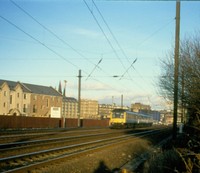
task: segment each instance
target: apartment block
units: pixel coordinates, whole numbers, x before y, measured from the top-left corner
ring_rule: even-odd
[[[75,98],[71,97],[67,97],[65,96],[63,97],[62,110],[62,116],[66,118],[76,118],[78,117],[77,112],[78,114],[78,102]]]
[[[110,104],[99,104],[99,114],[100,118],[110,118],[111,111],[113,110],[114,106]]]
[[[98,101],[94,100],[85,99],[81,99],[81,106],[80,117],[84,119],[97,119],[98,117]]]
[[[149,113],[149,112],[151,109],[150,105],[146,105],[139,103],[133,103],[135,104],[131,104],[131,110],[134,112],[138,112]]]

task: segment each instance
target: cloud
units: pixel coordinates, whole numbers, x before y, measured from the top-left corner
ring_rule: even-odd
[[[107,90],[108,91],[113,90],[111,88],[101,83],[89,83],[87,84],[83,84],[82,86],[82,90],[86,90],[85,91],[87,90],[92,91],[103,91]]]
[[[86,37],[94,39],[101,39],[102,38],[102,34],[101,34],[98,32],[86,29],[82,28],[77,28],[73,30],[73,33]]]

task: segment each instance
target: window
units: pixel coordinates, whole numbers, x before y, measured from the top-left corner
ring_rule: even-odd
[[[4,96],[7,96],[7,92],[5,90],[4,92]]]
[[[26,104],[24,104],[23,108],[23,112],[26,112]]]
[[[49,99],[47,99],[47,101],[46,104],[47,102],[46,106],[49,107]]]
[[[4,101],[3,107],[5,108],[6,107],[6,103]]]
[[[10,95],[10,104],[12,104],[12,95]]]
[[[27,97],[25,93],[24,95],[24,99],[28,98]]]
[[[17,94],[18,99],[20,94],[18,93],[17,93]]]
[[[33,95],[33,100],[36,100],[36,95]]]
[[[113,118],[124,118],[124,116],[123,112],[113,112],[112,117]]]
[[[17,103],[17,107],[19,110],[19,103]]]
[[[55,111],[58,111],[60,109],[57,107],[53,107],[54,112]]]
[[[33,105],[33,113],[36,113],[36,105]]]

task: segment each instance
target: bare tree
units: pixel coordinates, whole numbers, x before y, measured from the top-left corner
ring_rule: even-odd
[[[179,102],[178,100],[179,107],[183,107],[189,110],[189,114],[190,118],[197,120],[199,119],[200,111],[200,32],[196,32],[194,36],[192,36],[185,38],[182,42],[181,40],[180,49],[180,54],[179,59],[180,57],[179,70],[179,77],[178,92]],[[170,53],[164,57],[166,58],[161,60],[161,69],[162,69],[158,84],[159,86],[159,93],[165,98],[173,102],[173,98],[174,76],[174,53]]]

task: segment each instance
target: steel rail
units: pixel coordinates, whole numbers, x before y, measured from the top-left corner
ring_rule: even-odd
[[[159,130],[149,130],[151,131],[140,132],[133,134],[124,135],[107,139],[92,141],[79,144],[72,145],[68,146],[62,147],[46,150],[44,150],[36,152],[28,153],[20,155],[3,158],[0,159],[0,163],[4,163],[7,162],[7,163],[12,160],[20,159],[24,159],[25,161],[25,158],[33,157],[37,155],[43,155],[49,153],[61,151],[78,147],[81,147],[94,144],[100,144],[96,146],[92,146],[88,148],[84,148],[84,150],[92,149],[92,148],[94,149],[100,146],[111,145],[114,143],[120,142],[125,139],[132,138],[134,135],[135,137],[136,138],[141,137],[149,135],[152,135],[152,133],[158,133],[161,131]],[[59,158],[62,156],[64,157],[67,157],[72,154],[77,154],[81,151],[78,150],[79,151],[74,151],[66,154],[62,154],[61,156],[55,156],[52,158],[48,158],[48,160]],[[24,166],[20,166],[18,169],[18,170],[23,169]],[[43,158],[43,161],[39,161],[38,165],[39,164],[42,164],[44,160]],[[30,166],[38,163],[29,163]],[[15,168],[11,170],[9,170],[12,171],[17,168]],[[5,172],[6,170],[2,170]],[[28,166],[27,164],[26,168]],[[83,149],[80,150],[82,151]],[[101,144],[102,143],[104,144]]]
[[[117,133],[118,132],[110,132],[108,133],[97,133],[93,134],[81,135],[74,136],[60,137],[48,139],[42,139],[41,141],[41,139],[29,141],[24,141],[16,142],[6,143],[0,144],[0,151],[4,151],[5,149],[9,149],[9,148],[13,149],[17,149],[15,148],[23,145],[26,145],[38,143],[45,143],[47,142],[58,141],[56,142],[60,141],[73,139],[87,137],[97,136],[106,135]]]
[[[46,134],[51,135],[61,134],[70,133],[79,133],[79,132],[83,133],[87,131],[88,132],[90,132],[102,130],[107,130],[105,129],[95,129],[91,130],[90,128],[90,130],[86,129],[85,130],[81,129],[82,130],[78,129],[80,130],[68,129],[63,130],[65,131],[61,130],[57,130],[57,132],[53,131],[53,130],[49,132],[40,132],[40,130],[38,134],[38,132],[30,133],[21,133],[22,132],[24,131],[19,131],[21,134],[17,134],[5,135],[0,135],[0,141],[1,139],[10,138],[15,138],[23,136],[21,135],[28,137],[35,136],[39,136],[48,135]]]
[[[39,154],[42,154],[47,152],[56,151],[64,149],[68,149],[73,147],[89,144],[96,143],[105,141],[109,141],[110,140],[122,138],[130,136],[139,135],[144,133],[148,133],[154,131],[152,130],[150,131],[140,132],[133,134],[124,135],[110,138],[106,139],[92,141],[79,144],[75,144],[67,146],[61,147],[45,150],[29,153],[13,156],[2,158],[0,158],[0,162],[5,161],[7,161],[11,159],[16,159],[27,156],[31,156]]]

